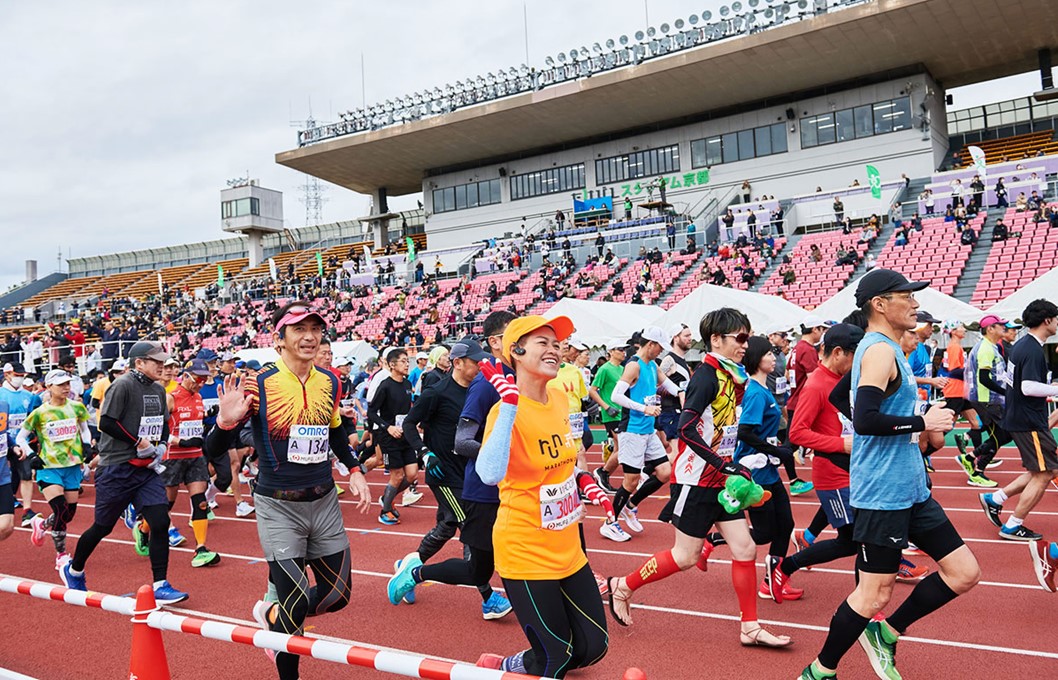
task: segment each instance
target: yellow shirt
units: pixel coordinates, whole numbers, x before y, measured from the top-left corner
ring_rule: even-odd
[[[548,383],[548,389],[557,388],[563,390],[568,403],[569,413],[581,413],[582,409],[582,400],[588,398],[588,392],[582,372],[576,365],[568,363],[561,363],[557,376]]]
[[[91,392],[91,399],[98,400],[99,404],[96,413],[96,420],[98,425],[100,416],[103,411],[103,404],[106,391],[108,390],[111,384],[109,377],[104,377],[93,384]]]
[[[498,573],[504,578],[524,580],[552,580],[565,578],[577,572],[588,562],[580,544],[578,522],[583,513],[575,477],[575,464],[581,432],[571,432],[566,400],[560,388],[549,386],[547,405],[521,396],[512,433],[508,472],[499,484],[500,505],[493,533],[495,562]],[[489,439],[500,408],[498,403],[487,418],[483,441]]]

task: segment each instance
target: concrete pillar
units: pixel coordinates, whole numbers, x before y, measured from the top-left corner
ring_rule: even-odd
[[[263,238],[264,232],[257,230],[248,230],[244,232],[248,238],[248,244],[247,248],[249,263],[249,267],[255,267],[263,263]]]
[[[373,242],[376,249],[385,247],[389,240],[389,219],[372,221],[371,225],[374,233]],[[372,199],[372,214],[387,214],[389,211],[387,189],[384,187],[374,189],[371,193]]]

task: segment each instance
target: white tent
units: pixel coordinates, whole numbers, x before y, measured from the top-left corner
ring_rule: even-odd
[[[783,326],[792,328],[808,314],[804,309],[780,297],[708,284],[703,284],[689,294],[665,313],[655,324],[667,329],[678,323],[683,323],[692,329],[696,336],[700,321],[707,312],[723,307],[733,307],[747,314],[755,332],[762,333],[771,327]]]
[[[1034,300],[1042,298],[1058,304],[1058,267],[1056,267],[994,305],[988,309],[986,313],[995,314],[1005,319],[1016,319],[1020,318],[1026,306]]]
[[[979,321],[985,313],[975,307],[934,289],[927,288],[914,294],[921,310],[929,312],[936,318],[943,320],[954,318],[966,324]],[[819,305],[813,312],[825,319],[840,320],[856,308],[855,292],[860,280],[857,279],[833,296]]]
[[[651,325],[658,325],[657,320],[665,313],[662,308],[651,305],[638,305],[567,298],[563,298],[544,314],[548,317],[563,315],[568,316],[574,323],[577,337],[593,348],[605,346],[609,347],[625,343],[635,331]]]

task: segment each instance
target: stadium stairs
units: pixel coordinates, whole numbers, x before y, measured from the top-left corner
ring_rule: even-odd
[[[993,227],[997,220],[1005,215],[1006,209],[989,208],[986,212],[986,225],[979,236],[978,244],[974,247],[952,296],[969,304],[980,281],[993,247],[992,239]]]
[[[37,280],[18,287],[0,296],[0,309],[4,309],[21,306],[24,301],[29,299],[67,279],[68,275],[60,272],[54,272],[46,276]]]

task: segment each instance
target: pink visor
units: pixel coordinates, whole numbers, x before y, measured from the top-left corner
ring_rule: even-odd
[[[283,327],[296,324],[310,317],[315,317],[322,326],[326,327],[326,322],[320,314],[307,307],[301,306],[297,306],[290,309],[279,321],[276,327],[276,332],[280,331]]]

